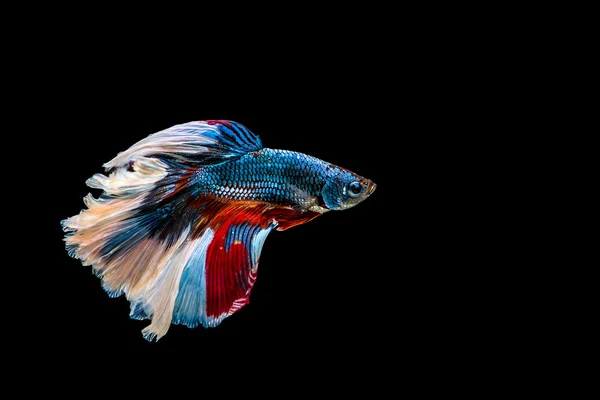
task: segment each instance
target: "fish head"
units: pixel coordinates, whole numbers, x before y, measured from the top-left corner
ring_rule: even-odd
[[[328,210],[342,210],[350,208],[360,203],[370,196],[376,188],[376,184],[370,180],[360,176],[350,171],[336,168],[334,173],[327,177],[326,182],[321,193],[324,205]]]

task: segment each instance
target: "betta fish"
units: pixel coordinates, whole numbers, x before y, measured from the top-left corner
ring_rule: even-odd
[[[166,334],[171,324],[183,324],[192,328],[197,326],[214,327],[248,303],[251,290],[256,279],[259,257],[266,238],[274,229],[282,231],[307,222],[331,210],[343,210],[355,206],[371,195],[376,187],[375,183],[352,172],[311,156],[292,151],[263,148],[260,138],[241,124],[231,121],[218,120],[191,122],[174,126],[144,138],[105,164],[105,174],[96,174],[85,182],[90,187],[104,192],[96,199],[90,193],[83,199],[87,209],[61,222],[69,255],[80,260],[102,279],[102,286],[111,297],[125,295],[131,304],[130,318],[150,319],[151,323],[141,331],[147,340],[159,339]]]

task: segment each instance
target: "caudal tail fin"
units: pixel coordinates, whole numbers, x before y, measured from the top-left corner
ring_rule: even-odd
[[[268,210],[264,204],[230,202],[194,195],[195,176],[202,173],[202,167],[219,162],[226,162],[247,153],[261,148],[260,139],[241,125],[227,121],[201,121],[176,126],[149,136],[105,164],[108,174],[96,174],[86,182],[89,187],[104,190],[98,199],[89,194],[83,199],[87,208],[77,215],[62,221],[67,249],[70,255],[91,266],[96,274],[101,277],[104,289],[113,297],[125,294],[131,304],[131,318],[153,320],[143,331],[144,337],[157,340],[165,334],[172,322],[193,326],[214,326],[246,304],[256,276],[258,261],[264,240],[278,224],[266,216]]]

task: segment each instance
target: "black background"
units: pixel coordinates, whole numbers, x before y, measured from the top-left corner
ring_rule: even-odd
[[[433,5],[421,15],[362,6],[355,10],[333,8],[331,14],[307,6],[307,18],[278,17],[263,24],[250,17],[241,27],[224,15],[202,13],[150,19],[113,11],[108,18],[71,18],[71,10],[64,10],[65,23],[42,12],[37,23],[29,11],[19,29],[10,29],[5,47],[3,116],[17,121],[4,129],[5,214],[10,222],[6,265],[4,283],[3,331],[11,336],[2,343],[23,361],[49,360],[52,364],[68,353],[120,365],[119,375],[129,377],[129,367],[145,371],[146,364],[125,358],[127,352],[165,353],[186,356],[199,368],[213,368],[211,361],[224,360],[229,368],[250,367],[274,355],[284,362],[269,365],[288,373],[288,366],[308,365],[306,376],[315,372],[327,379],[340,369],[354,374],[342,376],[345,389],[364,383],[371,392],[384,380],[397,391],[414,376],[420,389],[436,386],[439,378],[449,377],[440,389],[488,374],[486,366],[515,353],[510,344],[522,340],[523,327],[506,306],[518,292],[511,284],[520,281],[521,259],[509,253],[520,240],[512,237],[521,227],[505,212],[523,196],[506,182],[513,178],[497,171],[516,161],[512,151],[535,123],[524,128],[510,117],[530,109],[511,76],[521,72],[522,62],[504,54],[481,31]],[[129,305],[125,298],[109,299],[88,267],[66,255],[60,221],[81,211],[87,190],[85,180],[102,169],[102,164],[149,134],[172,125],[198,119],[229,119],[239,121],[261,137],[265,146],[300,151],[345,167],[378,183],[377,191],[365,202],[350,210],[329,213],[303,226],[271,234],[265,244],[250,304],[214,329],[174,327],[157,343],[147,343],[139,332],[148,322],[128,319]],[[272,385],[272,376],[251,370],[252,377]],[[111,379],[98,370],[85,370],[94,379]],[[131,29],[133,21],[146,23],[148,29]],[[507,29],[492,26],[503,39]],[[169,365],[156,363],[152,369],[169,369]],[[37,26],[43,28],[35,35],[27,34]],[[377,372],[362,382],[364,372]],[[459,11],[471,23],[471,13]],[[476,23],[488,25],[484,15]],[[500,230],[507,221],[515,226]],[[472,368],[456,368],[461,362]]]
[[[334,51],[242,56],[225,52],[194,51],[139,55],[133,46],[131,53],[87,47],[49,55],[42,68],[27,69],[27,82],[12,100],[23,113],[11,134],[21,147],[6,147],[7,157],[16,156],[7,171],[22,187],[13,199],[25,210],[14,215],[19,258],[9,272],[17,271],[18,278],[7,280],[8,346],[37,360],[56,360],[69,355],[117,362],[131,352],[183,356],[196,363],[195,368],[207,372],[217,361],[228,370],[264,361],[280,372],[307,363],[306,373],[327,377],[340,369],[351,376],[344,386],[363,383],[372,391],[379,381],[393,382],[406,374],[427,381],[433,372],[450,376],[458,362],[472,363],[473,371],[509,348],[512,339],[519,338],[519,325],[502,323],[511,315],[501,309],[512,293],[504,293],[497,282],[515,277],[504,272],[503,248],[488,234],[496,208],[487,208],[488,200],[500,190],[480,191],[481,185],[492,184],[481,161],[495,145],[481,139],[495,122],[476,116],[488,108],[475,91],[466,93],[450,68],[440,66],[447,60],[420,57],[431,48],[409,51],[410,57],[398,58],[394,50],[371,43],[350,42],[346,48],[331,47]],[[230,119],[241,123],[260,136],[264,146],[303,152],[349,169],[378,183],[373,196],[352,209],[328,213],[302,226],[270,234],[262,251],[257,280],[248,305],[211,330],[174,325],[156,344],[145,341],[140,332],[149,322],[129,319],[129,304],[124,297],[110,299],[91,270],[66,253],[59,221],[79,213],[88,190],[84,181],[102,170],[102,164],[147,135],[179,123],[203,119]],[[272,376],[259,375],[266,388]],[[365,372],[374,372],[369,380],[359,381]]]

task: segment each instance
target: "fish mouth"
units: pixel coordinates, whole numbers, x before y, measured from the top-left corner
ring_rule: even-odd
[[[377,186],[375,183],[371,182],[370,183],[367,189],[366,195],[369,196],[374,192]]]

